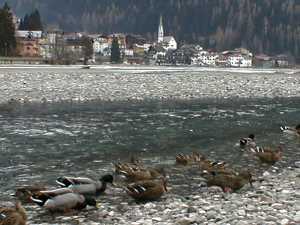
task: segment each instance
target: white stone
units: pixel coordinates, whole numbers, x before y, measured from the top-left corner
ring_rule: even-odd
[[[243,216],[247,215],[246,214],[246,211],[242,209],[238,210],[237,211],[238,215]]]
[[[280,222],[281,225],[285,225],[289,223],[289,220],[285,218],[286,219],[282,219]]]

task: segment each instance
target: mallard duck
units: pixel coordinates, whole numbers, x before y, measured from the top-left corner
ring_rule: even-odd
[[[280,128],[282,132],[289,134],[300,136],[300,125],[299,123],[296,127],[282,126]]]
[[[27,219],[26,211],[25,210],[22,206],[20,202],[16,202],[15,207],[0,207],[0,225],[26,225]]]
[[[67,212],[71,210],[80,210],[85,209],[87,205],[92,206],[98,208],[98,205],[95,199],[90,197],[85,196],[77,193],[65,193],[67,194],[63,194],[52,197],[48,195],[44,195],[34,194],[31,198],[33,202],[42,207],[50,211],[51,212]]]
[[[200,170],[208,172],[215,171],[219,172],[227,170],[229,170],[230,169],[226,168],[227,166],[226,162],[222,161],[213,161],[206,159],[204,160],[199,161],[199,166]]]
[[[160,179],[162,180],[150,181],[141,181],[127,186],[126,190],[127,194],[131,196],[133,198],[138,201],[151,201],[159,199],[167,190],[166,180],[164,179]]]
[[[246,147],[255,148],[256,146],[255,140],[253,139],[255,139],[255,135],[254,134],[250,134],[249,136],[245,138],[241,138],[240,141],[240,147],[242,148]]]
[[[130,159],[130,161],[125,163],[121,163],[121,162],[114,164],[115,168],[115,173],[118,174],[122,174],[123,171],[132,170],[139,170],[144,168],[144,166],[142,162],[137,158],[133,156]]]
[[[207,181],[207,186],[217,186],[221,187],[224,192],[229,192],[236,191],[242,188],[245,184],[250,183],[251,187],[252,185],[252,174],[248,171],[243,171],[239,173],[220,173],[212,171],[210,177],[206,177]]]
[[[119,174],[125,176],[126,180],[129,182],[134,182],[138,181],[155,179],[161,177],[165,177],[165,173],[164,168],[134,168],[126,166],[127,167],[122,167],[123,170],[119,170]]]
[[[188,155],[178,154],[176,157],[176,164],[179,165],[185,165],[183,166],[194,164],[197,162],[201,161],[202,160],[206,158],[202,155],[196,152],[191,153],[193,154]]]
[[[102,176],[99,181],[95,181],[89,178],[77,177],[59,177],[56,181],[57,183],[63,187],[66,187],[73,191],[73,192],[86,195],[98,195],[102,193],[106,190],[107,184],[108,183],[114,184],[113,183],[113,176],[109,174]]]
[[[72,189],[68,188],[58,188],[60,189],[49,190],[45,190],[33,193],[36,195],[34,196],[39,196],[41,198],[42,198],[41,196],[45,196],[47,198],[52,198],[56,196],[65,194],[70,193],[74,193]]]
[[[132,164],[130,163],[116,163],[118,164],[114,164],[115,168],[115,173],[118,174],[124,174],[124,170],[125,172],[128,171],[138,171],[145,168],[144,167],[144,166]]]
[[[32,185],[34,186],[29,186],[17,187],[14,196],[23,203],[31,203],[31,200],[30,198],[34,193],[45,190],[47,189],[43,186],[39,185]]]
[[[260,147],[254,148],[256,149],[251,148],[251,151],[258,157],[261,162],[269,164],[274,164],[282,158],[282,147],[280,146],[276,149],[275,150],[270,147],[263,147],[265,148]]]

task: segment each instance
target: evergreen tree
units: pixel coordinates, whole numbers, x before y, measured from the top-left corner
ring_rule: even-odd
[[[88,60],[92,58],[93,54],[93,40],[90,38],[86,36],[85,35],[82,39],[83,50],[84,58],[84,65],[87,65]]]
[[[11,13],[10,9],[7,3],[5,3],[3,7],[4,8],[0,8],[0,55],[3,56],[12,56],[15,52],[16,45],[15,32],[15,26],[13,22],[13,17]]]
[[[120,63],[121,61],[121,57],[120,50],[119,46],[118,39],[117,37],[114,37],[112,42],[111,51],[111,62],[114,63]]]
[[[34,31],[43,30],[43,26],[41,20],[39,11],[37,9],[29,15],[27,13],[21,21],[19,28],[21,30],[27,30]]]
[[[41,20],[39,11],[36,9],[34,12],[33,11],[29,17],[28,26],[28,30],[43,30],[43,28]]]

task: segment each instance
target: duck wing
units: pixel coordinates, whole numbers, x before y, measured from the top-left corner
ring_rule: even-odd
[[[80,204],[84,204],[85,200],[84,196],[79,194],[73,193],[66,193],[68,194],[59,195],[51,199],[47,200],[45,204],[44,205],[45,208],[51,211],[63,211],[69,209],[73,209],[77,207],[79,203]]]
[[[89,178],[83,177],[69,177],[63,176],[65,177],[59,177],[56,181],[60,186],[65,187],[69,187],[71,185],[88,184],[92,184],[96,182],[96,181],[93,180]]]
[[[60,195],[68,193],[72,193],[73,191],[69,188],[58,188],[60,189],[50,190],[44,191],[40,191],[41,194],[44,194],[50,197],[54,197]]]
[[[72,185],[68,188],[71,190],[72,190],[72,192],[84,195],[96,195],[98,187],[98,186],[101,187],[101,184],[97,185],[96,183],[94,184],[86,184]]]

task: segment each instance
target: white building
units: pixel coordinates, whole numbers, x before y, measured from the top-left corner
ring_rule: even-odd
[[[232,67],[252,67],[252,57],[251,57],[247,55],[237,54],[233,54],[229,56],[227,60],[227,64]]]
[[[134,56],[134,52],[133,49],[125,49],[124,52],[125,57],[126,56],[133,57]]]
[[[30,37],[31,38],[35,38],[39,39],[42,38],[42,31],[37,31],[21,30],[16,30],[15,34],[16,38],[26,38]]]
[[[204,50],[200,47],[198,53],[191,57],[191,63],[192,65],[207,66],[216,66],[216,61],[218,60],[219,56],[217,53],[213,52],[209,52]]]
[[[176,50],[177,48],[177,43],[174,37],[172,36],[164,36],[164,32],[162,16],[160,16],[160,21],[158,29],[158,38],[157,43],[161,45],[165,50]]]
[[[176,50],[177,48],[177,43],[174,37],[172,36],[167,36],[163,38],[163,42],[162,44],[163,48],[165,48],[167,50]]]

